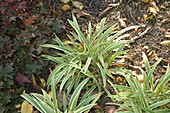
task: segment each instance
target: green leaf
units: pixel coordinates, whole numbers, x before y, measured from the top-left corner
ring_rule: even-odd
[[[170,66],[168,64],[167,70],[165,74],[161,79],[160,83],[158,84],[155,90],[155,93],[158,94],[162,92],[164,88],[164,87],[166,84],[166,82],[167,84],[169,80],[170,82]]]
[[[170,99],[165,99],[167,100],[160,101],[153,104],[147,107],[150,109],[153,109],[164,105],[170,103]]]
[[[59,113],[58,104],[57,104],[56,91],[54,80],[54,74],[52,77],[52,84],[51,88],[52,94],[52,98],[54,105],[53,107],[56,113]]]
[[[113,30],[116,26],[118,24],[115,24],[112,26],[104,32],[102,36],[99,38],[99,43],[103,42],[101,41],[107,40],[108,37]]]
[[[47,55],[41,55],[41,56],[50,60],[54,62],[59,64],[64,63],[64,58],[62,57],[55,57]]]
[[[154,110],[155,112],[153,113],[170,113],[170,109],[157,109],[159,110]]]
[[[88,57],[85,65],[82,69],[83,69],[85,73],[86,73],[86,72],[88,69],[92,59],[91,57]]]
[[[68,54],[71,54],[72,52],[72,51],[67,49],[64,47],[59,46],[51,44],[45,44],[40,46],[44,47],[53,48],[64,52]]]
[[[89,47],[88,43],[84,35],[81,31],[78,24],[76,19],[74,15],[72,13],[73,21],[68,20],[68,21],[70,24],[74,29],[78,35],[80,39],[79,41],[82,43],[83,43],[87,46],[85,47]]]
[[[54,32],[55,39],[54,40],[62,47],[64,47],[64,43],[59,39],[55,33]]]
[[[119,89],[127,90],[131,90],[131,88],[126,86],[120,85],[115,85],[111,86]]]
[[[68,64],[63,63],[63,64],[58,65],[50,75],[48,79],[47,84],[49,87],[51,84],[52,76],[56,76],[54,77],[59,76],[57,74],[61,69],[67,65]]]
[[[105,71],[99,63],[96,63],[101,73],[102,77],[102,79],[104,87],[106,86],[106,72]]]
[[[96,105],[97,104],[91,104],[84,106],[80,108],[73,112],[76,113],[81,113],[92,108],[92,107]]]
[[[142,113],[141,109],[137,108],[139,107],[135,105],[134,104],[131,100],[131,104],[134,112],[137,113]]]
[[[77,101],[78,103],[78,98],[82,89],[87,82],[88,82],[89,78],[88,78],[84,80],[78,85],[78,86],[73,93],[70,100],[69,105],[69,109],[68,107],[69,111],[74,111],[76,107]]]
[[[138,80],[137,81],[136,78],[133,79],[138,91],[139,91],[139,94],[141,98],[142,99],[137,101],[142,101],[144,105],[144,107],[148,107],[149,104],[148,103],[147,99],[143,90]]]

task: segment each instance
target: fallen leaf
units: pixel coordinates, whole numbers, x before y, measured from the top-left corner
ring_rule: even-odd
[[[37,85],[37,84],[34,74],[32,72],[32,81],[33,87],[34,89]]]
[[[124,67],[125,65],[125,59],[122,59],[118,61],[114,64],[118,67]]]
[[[166,37],[170,38],[170,32],[165,32],[165,37]]]
[[[105,108],[106,112],[109,113],[114,113],[116,110],[117,109],[115,105],[110,106],[112,105],[106,105]]]
[[[38,19],[38,16],[33,16],[31,17],[27,18],[29,19],[24,19],[23,21],[26,26],[28,26],[30,24],[36,22],[34,21],[37,17]]]
[[[159,60],[158,54],[154,51],[153,55],[155,60]]]
[[[120,26],[126,28],[124,27],[128,27],[127,26],[124,20],[126,19],[119,18]]]
[[[160,44],[164,46],[169,46],[170,44],[170,40],[166,40],[160,43]]]
[[[141,0],[145,3],[151,2],[150,1],[150,0]]]
[[[148,20],[153,18],[155,16],[152,14],[147,14],[149,15],[144,14],[143,16],[145,20]]]
[[[49,97],[52,98],[52,93],[51,90],[48,94]]]
[[[153,13],[151,14],[156,15],[158,13],[155,8],[151,7],[149,7],[148,12]]]
[[[21,104],[17,104],[16,106],[15,104],[15,108],[20,108],[21,106]]]
[[[170,62],[170,60],[162,59],[162,62],[166,64],[167,66]]]
[[[53,72],[51,68],[49,68],[50,73],[52,73]]]
[[[69,0],[61,0],[62,3],[69,3],[71,1]]]
[[[53,7],[49,5],[50,11],[56,15],[57,17],[58,13],[52,8]]]
[[[157,6],[155,2],[151,2],[152,7],[153,7],[156,12],[159,12],[159,8]]]
[[[76,8],[83,9],[84,7],[82,3],[77,1],[74,1],[72,0],[73,7],[74,5]]]
[[[162,32],[166,32],[166,29],[164,28],[160,28],[158,29]],[[166,37],[166,36],[165,35],[165,37]]]
[[[43,88],[46,87],[46,83],[44,79],[45,78],[41,78],[39,77],[40,80],[42,85],[43,85]]]
[[[76,16],[79,18],[80,17],[87,17],[91,18],[91,15],[87,13],[82,11],[78,11]]]
[[[33,106],[26,101],[24,101],[21,106],[21,113],[32,113],[33,111]]]
[[[68,5],[64,5],[60,8],[65,11],[66,11],[71,9],[72,8]]]
[[[23,83],[33,83],[25,76],[27,75],[22,74],[24,73],[18,72],[15,78],[18,84],[21,85]]]

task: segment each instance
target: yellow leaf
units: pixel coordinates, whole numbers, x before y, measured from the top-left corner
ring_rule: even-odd
[[[151,2],[150,1],[150,0],[141,0],[145,3]]]
[[[149,15],[144,14],[143,16],[145,20],[152,19],[154,15],[153,14],[149,14]]]
[[[61,0],[62,3],[69,3],[71,1],[69,0]]]
[[[72,8],[68,5],[64,5],[60,8],[65,11],[66,11],[71,9]]]
[[[49,97],[52,98],[52,93],[51,90],[48,94]]]
[[[17,104],[16,106],[15,104],[15,108],[20,108],[21,106],[21,104]]]
[[[49,68],[50,73],[52,73],[53,72],[51,68]]]
[[[26,101],[24,101],[21,106],[21,113],[32,113],[33,111],[33,106]]]
[[[167,40],[160,43],[160,44],[164,46],[169,46],[170,44],[170,40]]]
[[[43,88],[46,87],[46,83],[44,79],[45,78],[41,78],[39,77],[40,80],[43,86]]]

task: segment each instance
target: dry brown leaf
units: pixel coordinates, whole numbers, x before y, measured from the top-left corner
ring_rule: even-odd
[[[71,1],[69,0],[61,0],[62,3],[69,3]]]
[[[33,16],[31,17],[27,18],[29,19],[24,19],[23,21],[26,26],[28,26],[30,24],[36,22],[34,21],[37,17],[38,19],[38,16]]]
[[[170,62],[170,60],[162,59],[162,62],[166,64],[164,65],[168,65]]]
[[[166,37],[170,38],[170,32],[165,32],[165,37]]]
[[[151,14],[156,15],[158,13],[156,9],[152,7],[149,7],[148,12],[153,13]]]
[[[32,80],[33,88],[36,88],[37,84],[34,74],[32,72]]]
[[[126,20],[121,18],[119,19],[120,25],[120,26],[126,28],[124,27],[128,27],[127,26],[124,20]]]
[[[169,46],[170,44],[170,40],[166,40],[160,43],[160,44],[164,46]]]
[[[162,32],[166,32],[166,29],[164,28],[160,28],[158,29]]]
[[[154,51],[153,55],[155,60],[159,60],[158,54]]]
[[[49,4],[50,11],[56,15],[57,17],[58,14]]]
[[[72,8],[68,5],[64,5],[60,8],[65,11],[66,11],[71,9]]]
[[[157,6],[155,2],[152,2],[151,4],[157,13],[158,11],[159,13],[159,8]]]
[[[50,67],[49,70],[51,74],[53,71]]]
[[[87,17],[91,18],[91,15],[82,11],[77,11],[77,15],[78,19],[80,17]]]
[[[116,106],[112,105],[113,106],[109,105],[106,105],[105,108],[106,112],[109,113],[114,113],[116,110],[117,109]]]

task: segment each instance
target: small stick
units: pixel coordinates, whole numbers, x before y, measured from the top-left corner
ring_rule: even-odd
[[[99,18],[102,17],[112,9],[120,4],[118,3],[116,4],[109,4],[109,7],[108,7],[103,11],[100,13]]]
[[[147,27],[149,28],[145,28],[147,29],[138,36],[133,37],[131,40],[135,40],[138,39],[147,33],[149,29],[150,31],[151,27]]]

